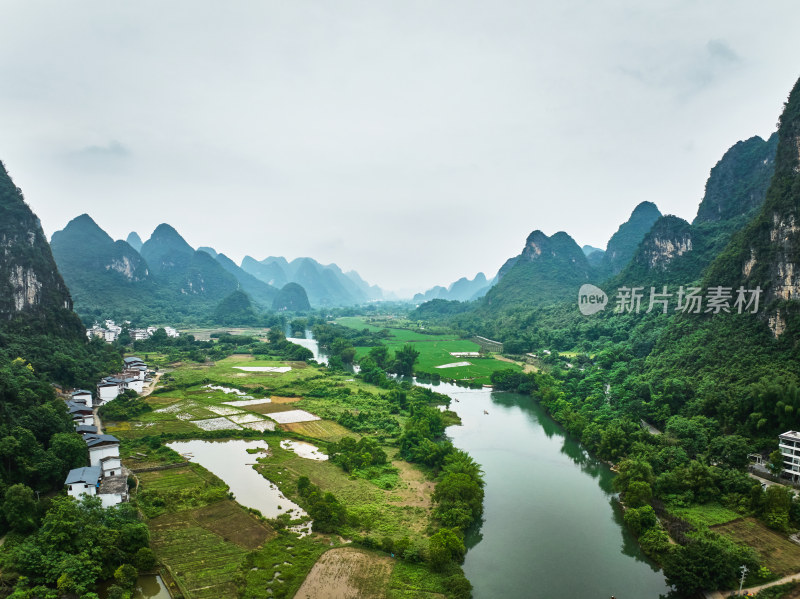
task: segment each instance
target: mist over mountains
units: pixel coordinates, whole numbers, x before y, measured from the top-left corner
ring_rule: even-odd
[[[51,242],[53,255],[75,299],[75,310],[86,320],[115,316],[120,318],[139,317],[166,322],[209,317],[217,312],[220,303],[238,291],[244,292],[255,309],[266,311],[306,311],[313,308],[362,304],[383,297],[380,288],[368,284],[354,271],[345,273],[335,264],[323,265],[310,258],[300,258],[290,262],[281,257],[271,257],[259,263],[247,256],[242,268],[224,254],[209,247],[192,248],[175,228],[166,223],[159,225],[144,243],[136,232],[130,232],[126,241],[114,240],[86,213],[70,221],[64,229],[54,233]]]

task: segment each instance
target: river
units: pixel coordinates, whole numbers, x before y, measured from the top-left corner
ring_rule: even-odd
[[[454,399],[450,407],[462,418],[462,425],[449,427],[447,433],[457,447],[466,451],[482,466],[486,480],[483,524],[467,533],[464,571],[474,588],[474,599],[535,599],[540,598],[599,599],[655,599],[669,591],[662,573],[648,561],[623,523],[621,509],[615,501],[611,483],[614,476],[606,465],[590,457],[580,444],[569,437],[530,397],[509,393],[497,393],[487,389],[472,390],[441,382],[437,385],[425,385]]]
[[[321,353],[320,350],[318,341],[314,339],[310,330],[305,330],[305,338],[295,337],[291,336],[291,330],[287,328],[287,340],[291,342],[302,346],[312,351],[313,359],[320,364],[328,365],[328,358],[327,354]]]

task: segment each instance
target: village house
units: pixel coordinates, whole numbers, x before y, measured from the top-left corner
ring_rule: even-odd
[[[83,436],[89,450],[89,458],[91,466],[100,466],[102,458],[109,457],[114,457],[119,458],[119,440],[112,435],[102,434],[91,434]]]
[[[122,475],[122,464],[119,456],[107,456],[99,460],[103,478]]]
[[[101,479],[98,494],[101,499],[103,507],[109,507],[129,500],[127,482],[127,477],[123,474],[105,476],[105,473]]]
[[[67,401],[67,408],[69,413],[72,418],[75,425],[94,425],[94,416],[92,408],[79,403],[75,403],[71,401]]]
[[[783,463],[782,474],[793,482],[800,480],[800,432],[794,431],[788,431],[779,435],[779,448],[783,458]]]
[[[123,379],[123,386],[125,390],[133,390],[138,394],[142,394],[144,384],[144,380],[137,377],[128,377]]]
[[[102,507],[107,508],[128,500],[127,478],[119,466],[114,470],[108,470],[117,474],[106,474],[100,465],[73,469],[69,472],[65,481],[68,495],[78,500],[84,495],[100,497]]]
[[[75,428],[77,433],[81,435],[92,434],[97,434],[98,430],[97,426],[91,425],[76,425]]]
[[[116,398],[122,391],[122,380],[111,377],[105,377],[97,386],[97,396],[99,405],[103,405],[108,402]]]
[[[70,470],[65,481],[67,488],[68,495],[79,500],[81,495],[86,495],[95,496],[99,487],[99,483],[102,471],[100,467],[83,467]]]
[[[92,407],[92,393],[89,391],[80,389],[72,392],[70,397],[72,402],[78,404],[82,404],[88,407]]]

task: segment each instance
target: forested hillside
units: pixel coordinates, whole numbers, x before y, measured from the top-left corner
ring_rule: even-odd
[[[421,306],[409,316],[431,325],[449,324],[466,334],[478,334],[503,341],[506,353],[533,356],[538,373],[497,372],[492,378],[496,389],[528,392],[595,455],[618,464],[619,474],[615,484],[629,508],[625,518],[646,552],[663,564],[668,581],[685,594],[732,585],[740,564],[747,564],[755,581],[769,578],[771,572],[762,568],[766,554],[709,528],[711,514],[721,522],[743,517],[784,533],[800,526],[800,506],[782,486],[771,487],[766,492],[743,472],[749,453],[757,453],[778,472],[782,467],[777,435],[800,427],[800,235],[797,225],[800,209],[800,83],[789,96],[777,134],[766,143],[758,137],[735,145],[712,171],[694,223],[669,215],[654,218],[616,276],[606,259],[608,278],[601,286],[609,296],[606,309],[587,317],[579,312],[576,289],[560,301],[548,290],[521,281],[503,293],[515,300],[494,306],[489,300],[467,304],[438,301]],[[575,278],[575,265],[560,265],[563,279]],[[665,529],[679,545],[670,547]],[[519,269],[520,255],[507,272]],[[639,292],[639,303],[630,299]]]

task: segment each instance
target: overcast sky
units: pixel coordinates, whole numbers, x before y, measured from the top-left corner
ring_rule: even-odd
[[[693,219],[711,166],[738,140],[771,134],[789,91],[800,74],[799,4],[797,0],[611,1],[329,1],[240,2],[160,1],[112,2],[4,0],[0,30],[0,157],[50,235],[80,213],[87,213],[115,239],[137,230],[144,240],[160,222],[169,222],[194,246],[209,245],[238,261],[244,256],[308,256],[352,270],[387,289],[421,290],[483,271],[490,277],[508,257],[518,254],[531,230],[566,231],[579,243],[602,247],[639,201],[653,200],[663,212]]]

